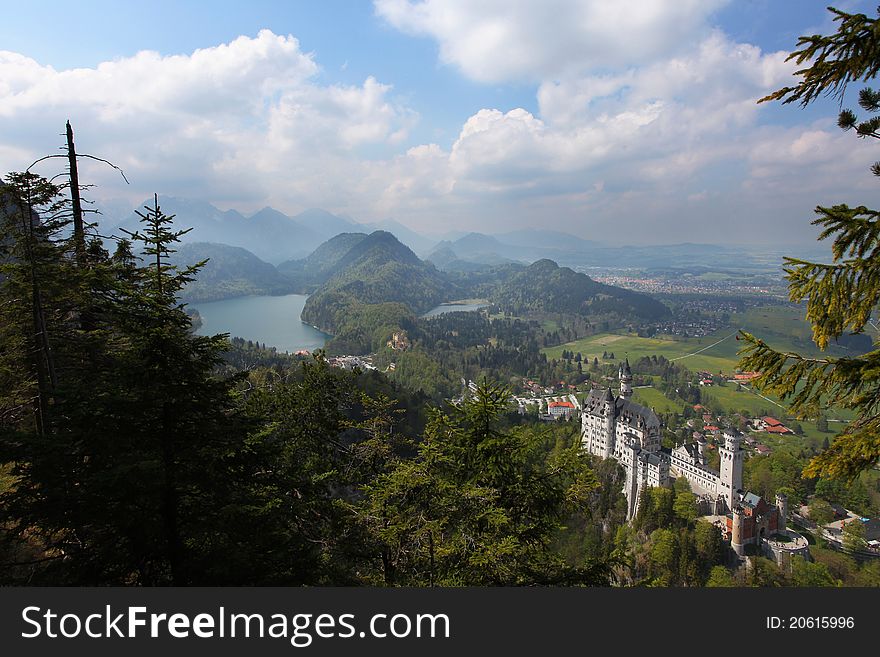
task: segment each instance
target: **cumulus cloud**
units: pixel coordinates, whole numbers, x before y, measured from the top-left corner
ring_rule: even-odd
[[[506,13],[466,4],[422,2],[417,4],[389,0],[377,2],[377,11],[396,27],[438,39],[442,58],[479,80],[538,78],[537,97],[539,111],[483,109],[467,119],[449,151],[445,174],[452,177],[449,197],[468,199],[490,228],[502,229],[507,221],[540,222],[549,214],[558,226],[587,237],[607,239],[609,224],[617,227],[615,234],[642,241],[678,239],[754,241],[759,234],[768,239],[814,238],[807,223],[818,193],[827,199],[851,189],[874,194],[864,167],[871,157],[864,143],[856,144],[829,122],[778,130],[763,125],[768,110],[755,100],[789,82],[794,69],[785,52],[764,52],[754,45],[739,43],[701,23],[711,8],[679,28],[688,30],[688,39],[659,40],[635,48],[629,57],[613,51],[600,59],[576,48],[557,53],[557,45],[575,33],[584,38],[587,27],[572,18],[572,11],[590,12],[594,3],[566,3],[537,17],[528,3]],[[531,24],[544,24],[548,15],[567,25],[558,40],[537,38]],[[631,30],[659,31],[670,14],[658,13],[650,28],[636,21]],[[613,33],[618,28],[614,14],[603,17],[601,32]],[[486,27],[488,38],[474,38],[490,15],[500,22]],[[527,52],[534,67],[521,63],[511,48]],[[488,37],[504,33],[503,44]]]
[[[441,60],[460,69],[468,76],[483,83],[527,79],[540,81],[583,70],[616,68],[636,65],[677,52],[697,34],[706,29],[706,19],[727,0],[642,0],[636,5],[627,2],[544,0],[521,1],[493,0],[474,2],[467,0],[375,0],[376,13],[394,27],[412,34],[430,36],[439,43]]]
[[[312,205],[319,200],[332,204],[333,196],[309,194],[297,199],[295,193],[308,191],[310,181],[317,190],[327,181],[327,171],[350,171],[359,148],[398,143],[417,118],[414,112],[391,101],[392,87],[370,76],[360,85],[322,85],[317,81],[320,68],[312,55],[301,51],[298,39],[264,30],[254,37],[242,36],[230,42],[184,55],[165,56],[149,51],[86,68],[59,71],[16,53],[0,51],[0,128],[5,142],[0,162],[4,170],[20,169],[58,146],[57,137],[68,117],[73,121],[79,144],[88,144],[88,150],[120,164],[139,188],[128,192],[135,199],[154,188],[173,194],[199,196],[218,202],[280,198],[288,205]],[[95,176],[110,181],[99,168]],[[289,192],[280,195],[276,188],[285,187]]]
[[[394,27],[437,40],[441,58],[475,80],[533,85],[537,109],[486,107],[462,118],[457,135],[447,143],[418,144],[409,137],[420,116],[396,97],[397,90],[379,72],[352,86],[322,82],[320,63],[293,38],[266,31],[188,54],[166,56],[147,51],[89,68],[57,70],[20,54],[0,51],[0,170],[19,170],[58,147],[65,119],[72,119],[80,148],[120,164],[135,184],[123,189],[113,171],[85,162],[85,176],[106,194],[138,201],[155,191],[252,211],[267,204],[289,212],[318,206],[370,220],[393,217],[419,230],[440,233],[450,229],[496,231],[537,224],[604,241],[616,235],[631,240],[752,241],[758,233],[772,240],[802,234],[816,202],[871,202],[879,197],[867,165],[876,158],[869,143],[840,132],[831,120],[779,127],[754,100],[789,82],[793,67],[784,54],[737,42],[708,23],[717,1],[642,2],[637,12],[608,2],[523,3],[377,0],[376,13]]]

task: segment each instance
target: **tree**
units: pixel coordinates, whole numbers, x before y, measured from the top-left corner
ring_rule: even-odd
[[[842,534],[842,541],[844,548],[853,552],[864,551],[867,547],[866,534],[865,525],[857,518],[846,521],[843,527]]]
[[[723,563],[725,555],[725,546],[720,529],[714,525],[704,520],[696,522],[694,533],[694,540],[700,566],[704,576],[710,576],[716,565]]]
[[[767,558],[758,556],[748,557],[748,565],[744,580],[745,585],[755,587],[781,587],[787,584],[785,575],[779,568],[776,562]]]
[[[725,567],[719,565],[712,568],[708,579],[705,586],[708,587],[735,587],[736,583],[733,577]]]
[[[153,261],[142,269],[124,257],[114,261],[96,240],[88,241],[84,253],[77,254],[76,241],[49,231],[55,220],[48,212],[30,222],[45,233],[23,257],[10,260],[0,294],[15,293],[21,271],[38,286],[41,328],[38,371],[17,382],[18,388],[34,386],[38,398],[46,394],[31,423],[25,418],[0,430],[0,461],[14,461],[15,486],[0,499],[5,526],[11,533],[40,543],[44,564],[34,581],[77,584],[183,584],[203,582],[213,560],[204,558],[204,546],[217,544],[224,531],[230,496],[240,478],[238,458],[244,437],[231,393],[234,381],[214,376],[227,342],[223,336],[201,337],[191,335],[189,318],[178,305],[174,295],[196,270],[176,271],[166,263],[177,235],[157,205],[143,217],[147,228],[136,238],[144,242]],[[30,200],[43,183],[26,177],[18,189]],[[26,230],[13,235],[13,245],[30,243]],[[31,217],[34,205],[28,202],[24,217]],[[81,320],[87,308],[87,328]]]
[[[674,585],[677,581],[679,553],[678,537],[674,531],[667,529],[657,529],[650,535],[650,555],[651,573],[660,585],[667,586]]]
[[[502,421],[510,394],[504,387],[483,382],[472,397],[444,411],[434,409],[415,458],[402,461],[365,487],[365,512],[375,517],[381,514],[388,521],[375,526],[376,537],[393,559],[394,584],[426,586],[554,584],[567,583],[607,583],[610,572],[604,563],[594,561],[572,568],[550,549],[551,541],[572,511],[587,512],[597,485],[594,473],[578,454],[577,442],[563,450],[548,453],[541,433],[528,426],[505,430]]]
[[[880,560],[871,560],[864,564],[854,576],[854,585],[865,587],[869,586],[876,587],[880,586]]]
[[[696,496],[689,491],[681,491],[676,494],[673,507],[676,517],[688,525],[694,521],[697,517]]]
[[[818,497],[811,500],[808,506],[810,520],[821,526],[825,525],[833,521],[834,517],[834,511],[830,504],[826,501]]]
[[[820,563],[807,561],[802,557],[796,556],[792,559],[791,566],[791,577],[794,585],[800,587],[826,587],[837,586],[841,583],[834,579],[826,566]]]
[[[746,345],[741,352],[740,369],[763,372],[754,385],[790,401],[791,411],[801,417],[811,417],[833,405],[855,410],[855,417],[823,452],[813,458],[805,469],[805,476],[852,477],[877,463],[880,453],[880,350],[874,350],[862,356],[846,358],[809,358],[797,353],[776,351],[754,335],[742,332]],[[823,227],[819,240],[832,238],[832,263],[818,263],[786,257],[786,275],[792,302],[807,301],[807,318],[813,326],[813,341],[824,351],[831,341],[847,332],[862,332],[880,298],[880,213],[862,206],[852,208],[844,204],[817,208],[813,224]],[[780,100],[784,103],[798,102],[804,107],[826,93],[842,99],[849,83],[872,80],[880,69],[880,33],[878,19],[829,8],[839,26],[834,34],[803,36],[789,58],[807,66],[795,72],[801,79],[796,86],[783,88],[758,101]],[[880,116],[860,122],[851,110],[843,110],[837,122],[843,130],[855,130],[858,137],[880,138]],[[880,94],[866,87],[859,94],[859,105],[867,112],[876,114],[880,108]],[[880,175],[880,163],[872,166],[873,174]]]

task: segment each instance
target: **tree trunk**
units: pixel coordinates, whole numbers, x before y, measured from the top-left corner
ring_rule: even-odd
[[[85,242],[83,214],[80,195],[80,188],[78,178],[77,160],[71,123],[67,121],[66,126],[67,146],[69,166],[70,184],[74,229],[74,242],[77,261],[81,265],[85,265]]]

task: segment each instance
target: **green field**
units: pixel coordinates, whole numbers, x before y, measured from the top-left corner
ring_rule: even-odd
[[[675,360],[693,371],[707,370],[714,373],[723,371],[732,372],[736,362],[736,346],[740,344],[732,337],[720,344],[702,353],[691,356],[687,355],[698,351],[735,332],[730,328],[714,337],[696,338],[684,338],[665,336],[650,338],[642,338],[634,335],[600,334],[554,347],[550,347],[543,349],[549,358],[559,358],[564,350],[581,353],[584,358],[590,361],[597,357],[601,362],[603,353],[613,354],[618,361],[628,357],[633,362],[644,356],[663,356],[670,360]],[[733,347],[728,347],[726,343],[732,343]]]
[[[685,405],[683,401],[677,400],[670,400],[661,392],[654,388],[640,388],[634,388],[633,395],[634,401],[642,405],[653,409],[658,413],[682,413]]]
[[[762,306],[731,317],[731,327],[700,338],[686,338],[678,336],[658,336],[650,338],[607,333],[595,335],[561,345],[543,349],[549,358],[559,358],[564,350],[580,353],[591,361],[595,358],[602,359],[603,352],[614,353],[615,359],[620,360],[626,357],[632,362],[644,356],[663,356],[684,366],[692,371],[731,374],[736,370],[739,358],[737,352],[744,344],[735,339],[736,329],[741,328],[763,339],[773,348],[813,355],[822,354],[811,341],[811,326],[803,319],[803,310],[797,307],[783,306]],[[833,346],[827,353],[831,355],[853,355],[844,349]]]

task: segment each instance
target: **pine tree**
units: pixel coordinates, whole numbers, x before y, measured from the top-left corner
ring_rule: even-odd
[[[129,245],[121,243],[113,259],[94,239],[78,254],[75,241],[54,230],[57,216],[67,220],[66,206],[55,206],[57,191],[46,186],[42,213],[31,202],[17,218],[30,217],[41,238],[32,240],[24,230],[11,234],[11,256],[4,265],[5,276],[0,291],[4,310],[16,311],[22,319],[12,327],[23,336],[40,336],[25,348],[13,390],[31,390],[36,401],[32,413],[0,427],[0,461],[14,461],[15,485],[4,493],[0,505],[10,535],[23,537],[40,548],[42,567],[29,581],[59,584],[179,584],[203,582],[211,561],[202,557],[204,546],[217,543],[224,532],[223,517],[243,437],[230,395],[232,382],[213,376],[226,343],[222,336],[198,338],[189,334],[189,320],[174,296],[195,270],[190,268],[178,273],[165,262],[177,236],[157,205],[143,217],[148,229],[135,240],[144,242],[152,263],[146,267],[137,267]],[[46,184],[36,180],[15,178],[18,199]],[[24,322],[23,318],[37,317],[36,304],[29,302],[27,314],[15,306],[29,299],[40,301],[40,324]],[[32,297],[21,295],[22,284],[37,291]],[[84,309],[89,313],[88,328],[82,324]],[[16,355],[4,352],[4,364]]]
[[[482,383],[472,398],[446,412],[434,411],[415,459],[407,459],[366,487],[368,509],[387,520],[377,529],[379,538],[394,558],[395,584],[430,586],[608,583],[608,564],[596,562],[580,567],[569,566],[551,550],[551,541],[570,509],[587,509],[587,501],[597,485],[593,471],[577,456],[576,447],[552,456],[547,454],[542,437],[530,430],[505,431],[501,422],[510,395],[504,387]]]
[[[790,401],[790,411],[800,417],[810,417],[833,405],[855,410],[855,419],[837,436],[828,449],[813,458],[805,470],[805,476],[852,477],[876,464],[880,455],[880,349],[855,358],[809,358],[797,353],[779,352],[748,332],[741,335],[747,344],[741,352],[740,369],[762,371],[756,386]],[[832,340],[847,332],[862,332],[880,298],[880,213],[863,206],[852,208],[844,204],[817,208],[813,224],[823,227],[819,240],[832,238],[832,263],[816,263],[793,258],[785,258],[790,300],[807,303],[806,317],[812,324],[814,342],[824,351]],[[839,25],[835,34],[803,36],[789,59],[811,64],[795,73],[802,79],[796,86],[783,88],[758,101],[780,100],[784,103],[798,102],[804,107],[825,93],[842,98],[849,83],[873,79],[880,68],[880,27],[878,19],[829,8]],[[841,111],[837,124],[846,131],[855,128],[858,137],[880,138],[880,116],[859,122],[852,110]],[[859,105],[869,113],[880,111],[880,95],[867,87],[859,94]],[[871,167],[875,175],[880,175],[880,162]]]

